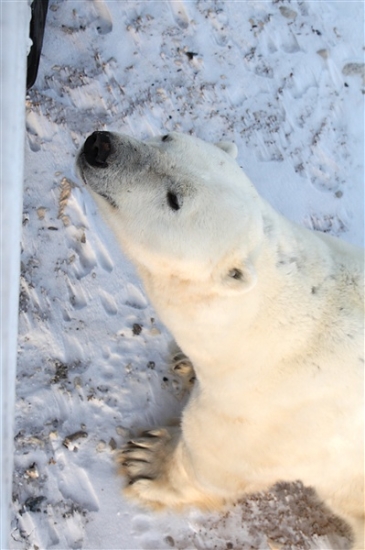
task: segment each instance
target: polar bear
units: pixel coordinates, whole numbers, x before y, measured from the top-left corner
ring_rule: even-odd
[[[196,380],[179,427],[154,429],[127,443],[119,454],[120,467],[128,482],[126,492],[145,505],[178,509],[189,504],[213,509],[248,492],[266,489],[279,480],[299,480],[315,488],[321,498],[353,527],[355,548],[364,550],[364,457],[363,422],[364,324],[363,251],[325,234],[302,228],[279,215],[258,193],[235,161],[237,146],[226,142],[210,144],[191,136],[172,133],[143,142],[117,133],[95,132],[87,138],[77,158],[77,170],[130,259],[134,262],[155,309],[195,368]]]

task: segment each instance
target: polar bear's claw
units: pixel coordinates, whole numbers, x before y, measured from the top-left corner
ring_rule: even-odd
[[[165,435],[165,430],[161,429],[152,429],[154,430],[149,430],[142,432],[142,436],[147,437],[154,438],[161,437]]]
[[[127,452],[132,449],[136,448],[147,449],[151,446],[152,443],[146,438],[141,438],[137,440],[131,440],[127,442],[127,444],[125,452]]]

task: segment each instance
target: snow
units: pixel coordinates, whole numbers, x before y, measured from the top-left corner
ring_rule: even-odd
[[[355,244],[363,245],[364,62],[363,1],[253,1],[239,2],[215,0],[106,2],[102,1],[51,0],[38,79],[26,100],[25,180],[20,299],[13,502],[11,549],[190,549],[349,548],[345,527],[318,504],[310,490],[299,484],[276,486],[267,493],[250,496],[222,512],[207,514],[192,509],[181,515],[151,513],[124,499],[114,463],[115,448],[142,429],[163,424],[178,416],[186,398],[184,387],[168,373],[169,334],[158,320],[134,272],[74,172],[75,154],[89,133],[99,128],[120,131],[141,139],[174,130],[191,133],[209,141],[233,140],[239,148],[238,160],[261,194],[280,211],[300,224],[330,233]]]

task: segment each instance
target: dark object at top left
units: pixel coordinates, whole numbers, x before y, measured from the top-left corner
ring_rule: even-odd
[[[36,80],[39,64],[40,57],[43,41],[44,31],[49,0],[33,0],[31,7],[31,17],[29,34],[32,41],[32,45],[27,60],[27,89],[30,89],[34,84]]]

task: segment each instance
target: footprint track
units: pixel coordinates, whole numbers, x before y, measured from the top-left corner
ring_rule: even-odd
[[[105,35],[111,32],[113,28],[113,24],[111,16],[108,8],[106,4],[103,0],[93,0],[94,8],[97,14],[97,30],[100,35]]]
[[[85,292],[80,284],[75,284],[68,280],[67,281],[67,285],[69,296],[69,300],[73,308],[76,310],[82,309],[87,306],[88,301]]]
[[[113,296],[104,290],[99,290],[99,294],[100,300],[107,314],[112,316],[117,314],[118,310],[116,303],[116,302]]]
[[[78,505],[83,509],[94,512],[99,510],[99,500],[94,490],[93,485],[85,469],[70,462],[69,458],[65,456],[68,451],[64,452],[62,448],[59,455],[56,456],[58,466],[61,472],[58,481],[58,488],[64,498],[70,500]]]
[[[99,266],[105,271],[109,273],[113,270],[114,264],[106,247],[99,238],[97,232],[94,227],[88,227],[91,219],[93,218],[88,216],[88,206],[85,200],[85,196],[75,184],[64,177],[60,184],[59,209],[58,216],[63,222],[65,226],[68,246],[75,252],[79,262],[74,264],[76,278],[81,279],[90,273],[95,267]]]
[[[82,228],[76,228],[74,225],[67,228],[68,242],[69,246],[76,254],[79,261],[74,263],[75,275],[78,280],[88,275],[95,267],[100,266],[105,271],[110,272],[114,269],[114,264],[106,248],[96,235],[92,235],[92,241],[87,239],[86,231]]]
[[[134,309],[141,310],[146,309],[148,305],[147,299],[146,298],[138,287],[131,282],[127,282],[125,286],[127,296],[125,301],[125,305]]]
[[[185,7],[185,3],[181,0],[170,0],[170,5],[172,13],[177,24],[181,29],[188,29],[190,19],[187,12]]]

